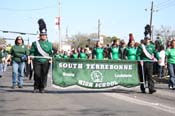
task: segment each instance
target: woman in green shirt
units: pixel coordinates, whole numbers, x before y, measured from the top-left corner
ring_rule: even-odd
[[[167,63],[168,69],[170,76],[169,84],[169,88],[175,89],[175,40],[172,40],[171,43],[171,48],[168,48],[166,51]]]
[[[18,36],[15,40],[15,45],[13,46],[12,47],[10,51],[10,55],[8,56],[7,60],[11,58],[9,57],[12,57],[12,87],[13,89],[18,85],[19,88],[22,88],[23,86],[23,80],[24,74],[25,62],[26,62],[28,58],[27,58],[29,54],[29,52],[28,48],[24,45],[24,41],[22,37],[20,36]]]

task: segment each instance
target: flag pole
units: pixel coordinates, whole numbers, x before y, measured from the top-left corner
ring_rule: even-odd
[[[59,50],[61,50],[61,0],[59,0],[58,3],[59,6],[58,11],[58,17],[59,19],[58,18],[59,22],[58,28],[59,30]]]

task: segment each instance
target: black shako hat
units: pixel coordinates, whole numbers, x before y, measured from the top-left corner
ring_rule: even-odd
[[[41,19],[38,20],[39,28],[39,34],[42,35],[47,35],[47,30],[45,21],[41,18]]]

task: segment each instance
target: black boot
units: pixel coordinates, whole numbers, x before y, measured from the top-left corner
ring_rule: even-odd
[[[144,84],[141,84],[140,87],[140,89],[142,93],[146,93],[145,90]]]
[[[149,89],[149,94],[152,94],[156,92],[156,90],[154,89]]]

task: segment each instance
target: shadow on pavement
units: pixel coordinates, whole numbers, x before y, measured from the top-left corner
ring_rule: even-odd
[[[114,90],[45,90],[45,93],[42,94],[80,94],[85,93],[83,94],[96,93],[124,93],[128,94],[135,93],[140,93],[133,90],[126,90],[116,89]],[[9,92],[24,93],[33,93],[33,92],[33,90],[20,89],[16,88],[18,89],[9,89],[4,91]],[[34,93],[34,94],[38,94],[36,93]]]
[[[0,88],[11,88],[11,86],[0,86]]]

